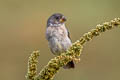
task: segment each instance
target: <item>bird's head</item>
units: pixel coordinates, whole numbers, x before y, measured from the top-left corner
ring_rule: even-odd
[[[65,16],[59,13],[56,13],[51,16],[49,18],[47,22],[47,25],[57,25],[55,26],[60,25],[61,25],[65,23],[66,21],[66,20]]]

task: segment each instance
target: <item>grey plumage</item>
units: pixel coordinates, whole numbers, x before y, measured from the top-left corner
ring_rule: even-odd
[[[53,54],[58,55],[60,55],[60,53],[65,52],[72,44],[71,39],[70,41],[69,33],[65,26],[65,23],[63,23],[67,20],[66,19],[62,14],[58,13],[54,14],[49,18],[47,22],[46,35],[46,39],[48,40],[49,46]],[[65,66],[63,67],[66,68],[74,68],[74,64],[72,60],[71,62],[70,62]]]

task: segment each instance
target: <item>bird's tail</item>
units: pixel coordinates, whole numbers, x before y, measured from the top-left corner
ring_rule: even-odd
[[[63,66],[64,69],[68,69],[76,67],[75,66],[75,65],[73,61],[71,61],[66,64],[68,65]]]

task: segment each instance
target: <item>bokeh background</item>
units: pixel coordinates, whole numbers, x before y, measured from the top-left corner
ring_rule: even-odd
[[[66,24],[71,34],[71,37],[73,42],[80,38],[84,33],[89,31],[90,29],[95,28],[96,25],[106,21],[110,21],[110,20],[115,18],[116,17],[120,17],[120,0],[0,0],[0,80],[26,80],[25,75],[27,71],[27,64],[28,58],[31,52],[35,50],[40,50],[41,55],[40,53],[38,68],[38,73],[42,68],[42,67],[46,65],[49,60],[54,57],[49,50],[47,41],[45,38],[45,36],[46,22],[49,16],[54,13],[60,13],[64,14],[67,18],[68,19]],[[77,64],[76,63],[76,68],[71,70],[65,70],[61,68],[61,69],[57,75],[55,76],[55,80],[119,80],[120,78],[120,29],[118,28],[117,28],[110,31],[108,31],[102,35],[94,39],[86,45],[85,46],[81,56],[81,62]]]

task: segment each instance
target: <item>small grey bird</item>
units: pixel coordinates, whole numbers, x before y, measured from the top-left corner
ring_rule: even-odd
[[[61,53],[66,51],[72,44],[70,37],[70,35],[66,27],[65,26],[66,19],[64,15],[63,17],[63,15],[59,13],[56,13],[51,16],[49,18],[47,22],[46,33],[46,39],[48,40],[49,46],[51,50],[54,55],[60,55]],[[75,62],[71,61],[66,65],[64,67],[65,69],[74,68],[75,66],[74,67],[74,63]]]

